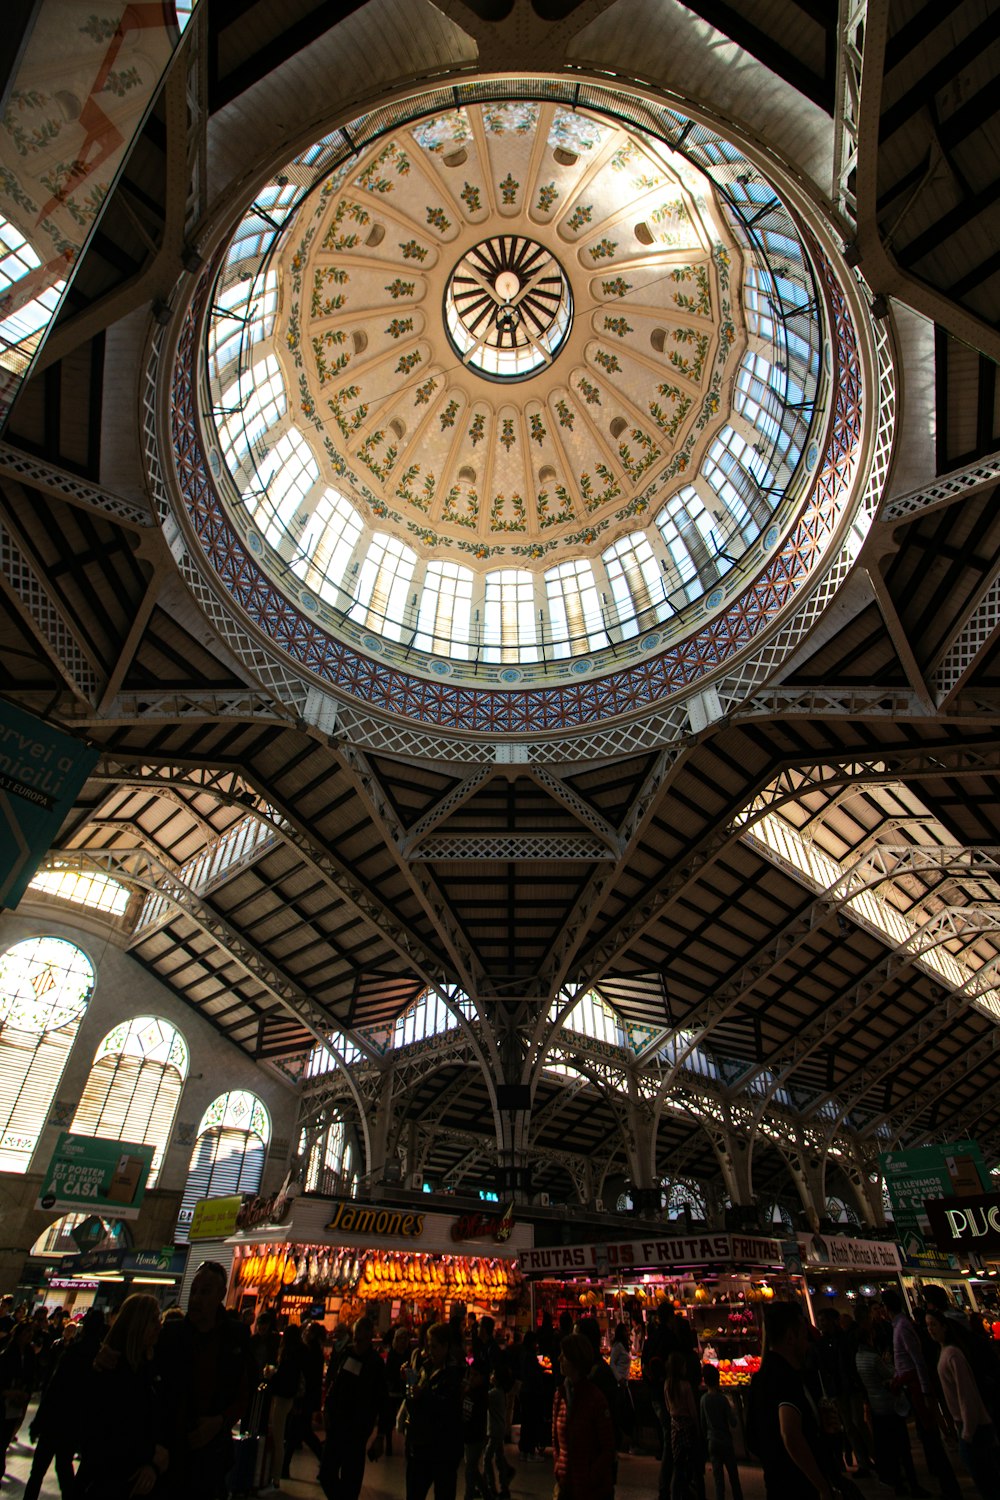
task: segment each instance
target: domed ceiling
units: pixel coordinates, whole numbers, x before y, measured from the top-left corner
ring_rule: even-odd
[[[731,290],[740,259],[704,176],[668,148],[551,104],[519,102],[465,107],[396,133],[350,170],[325,182],[302,234],[294,236],[275,267],[294,292],[279,316],[276,339],[289,384],[324,436],[329,479],[350,482],[351,491],[418,550],[432,548],[483,569],[498,558],[533,565],[593,545],[646,508],[635,499],[655,476],[684,474],[721,420],[723,384],[746,341]]]
[[[670,107],[598,86],[542,79],[512,84],[472,82],[398,100],[316,141],[262,187],[195,288],[175,349],[170,419],[175,469],[187,516],[222,585],[252,625],[308,672],[388,712],[499,733],[586,723],[660,703],[761,644],[760,661],[739,679],[748,684],[793,646],[845,575],[866,525],[891,441],[893,401],[882,400],[873,426],[861,419],[865,385],[889,380],[888,355],[833,265],[830,235],[799,200],[794,209],[740,146]],[[778,649],[763,642],[822,564],[827,581]],[[531,698],[532,687],[564,682],[570,695]],[[198,335],[204,335],[203,384],[193,380]],[[444,697],[434,682],[465,683],[466,697]],[[208,607],[241,652],[223,609]],[[865,517],[842,529],[864,492]]]

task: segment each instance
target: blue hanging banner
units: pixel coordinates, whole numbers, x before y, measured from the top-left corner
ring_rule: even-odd
[[[97,750],[5,702],[0,702],[0,907],[15,908],[52,843],[98,757]]]

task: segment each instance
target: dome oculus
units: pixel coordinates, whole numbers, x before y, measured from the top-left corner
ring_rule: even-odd
[[[542,245],[521,235],[495,235],[472,247],[459,261],[449,279],[445,296],[445,319],[450,341],[465,365],[492,379],[523,380],[549,364],[566,341],[572,322],[572,295],[567,277],[555,257]]]

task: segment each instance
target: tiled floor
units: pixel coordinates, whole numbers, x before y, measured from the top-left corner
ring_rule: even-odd
[[[655,1500],[659,1465],[651,1456],[627,1454],[620,1457],[617,1493],[619,1500]],[[404,1459],[399,1453],[367,1466],[361,1500],[400,1500],[404,1493]],[[529,1463],[517,1462],[517,1474],[511,1485],[512,1500],[551,1500],[553,1486],[551,1458]],[[293,1500],[322,1500],[322,1493],[315,1481],[316,1461],[308,1451],[300,1450],[292,1460],[292,1478],[282,1484],[282,1491]],[[8,1454],[7,1475],[1,1494],[15,1500],[31,1467],[32,1449],[26,1442],[14,1444]],[[765,1500],[761,1471],[751,1464],[740,1464],[744,1500]],[[858,1485],[870,1500],[885,1500],[892,1492],[872,1478]],[[41,1490],[42,1500],[60,1500],[54,1469],[51,1469]],[[913,1454],[921,1483],[936,1497],[938,1488],[928,1479],[916,1441]],[[973,1497],[971,1482],[961,1474],[957,1453],[951,1457],[965,1496]],[[711,1471],[706,1476],[709,1500],[713,1493]],[[508,1448],[508,1455],[514,1459],[516,1450]],[[996,1497],[1000,1500],[1000,1475]],[[27,1437],[27,1422],[21,1432]]]

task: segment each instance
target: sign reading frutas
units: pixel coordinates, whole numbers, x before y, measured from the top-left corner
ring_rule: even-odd
[[[948,1252],[960,1251],[982,1253],[1000,1250],[1000,1193],[948,1197],[926,1201],[924,1206],[938,1246]]]
[[[614,1269],[653,1269],[680,1265],[745,1264],[764,1266],[782,1266],[782,1246],[778,1241],[767,1237],[717,1233],[706,1233],[660,1239],[567,1246],[523,1250],[517,1255],[521,1271],[526,1274],[574,1272],[596,1273],[599,1265]]]
[[[36,1205],[40,1209],[67,1212],[86,1210],[107,1217],[125,1219],[138,1218],[155,1149],[149,1145],[124,1143],[62,1132],[44,1177]]]
[[[325,1226],[327,1231],[340,1231],[353,1234],[391,1238],[415,1239],[422,1235],[424,1226],[424,1215],[407,1210],[364,1205],[351,1201],[339,1201],[334,1204],[332,1216]]]

